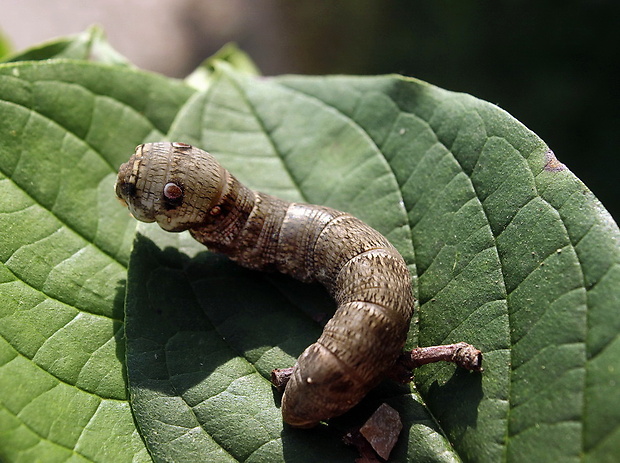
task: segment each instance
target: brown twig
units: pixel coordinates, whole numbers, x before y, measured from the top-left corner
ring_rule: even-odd
[[[409,369],[414,369],[426,364],[442,361],[450,362],[468,370],[482,372],[482,352],[473,346],[464,342],[460,342],[455,344],[416,348],[409,352],[404,352],[400,357],[398,361]]]
[[[426,364],[444,361],[453,363],[465,369],[478,372],[482,372],[482,352],[471,345],[464,342],[454,344],[415,348],[410,351],[404,352],[400,355],[392,369],[388,372],[388,376],[393,379],[402,382],[409,382],[412,378],[412,370]],[[272,370],[271,381],[279,392],[283,392],[294,368],[290,368],[276,369]]]

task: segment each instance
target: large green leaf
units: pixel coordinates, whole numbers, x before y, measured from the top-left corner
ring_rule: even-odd
[[[271,368],[287,366],[320,332],[317,316],[333,308],[320,288],[304,286],[287,278],[245,271],[209,253],[182,234],[179,238],[145,226],[136,242],[130,268],[127,311],[128,369],[133,406],[142,435],[156,460],[342,461],[343,450],[336,445],[337,431],[372,410],[381,399],[393,404],[405,417],[405,430],[395,451],[397,461],[611,461],[620,449],[620,393],[617,388],[620,281],[619,229],[585,186],[564,167],[542,141],[502,110],[470,96],[448,92],[414,80],[398,77],[289,77],[261,80],[238,74],[222,65],[205,92],[194,94],[179,114],[167,139],[190,142],[207,149],[249,186],[290,199],[329,205],[353,213],[383,232],[409,261],[421,307],[409,343],[424,345],[461,341],[471,342],[485,351],[485,372],[481,375],[464,373],[447,364],[422,367],[416,374],[416,389],[384,385],[354,412],[326,430],[297,431],[281,425],[268,379]]]
[[[144,461],[150,459],[134,424],[126,393],[124,366],[123,302],[126,270],[135,224],[114,198],[112,186],[117,168],[134,146],[147,138],[159,138],[192,91],[177,82],[125,68],[79,63],[45,63],[0,65],[0,230],[0,403],[0,459],[8,461]]]
[[[552,154],[540,140],[502,110],[478,100],[398,76],[260,79],[211,63],[199,93],[180,82],[118,66],[79,62],[46,61],[0,65],[0,299],[0,460],[7,461],[212,461],[352,461],[356,452],[340,443],[339,433],[386,401],[398,409],[406,424],[394,457],[398,461],[613,461],[620,450],[620,393],[618,389],[620,304],[618,228],[588,190]],[[408,260],[421,306],[408,343],[412,346],[465,340],[484,349],[486,371],[481,375],[465,373],[445,364],[420,368],[413,387],[384,383],[350,414],[316,430],[295,430],[281,426],[278,397],[266,380],[271,368],[289,365],[320,334],[320,323],[335,307],[322,288],[275,275],[250,272],[206,251],[186,235],[165,234],[154,226],[143,226],[129,257],[136,224],[114,198],[112,187],[117,167],[141,141],[161,139],[186,140],[210,151],[248,185],[290,199],[326,204],[354,213],[386,234]],[[64,50],[51,48],[19,59],[62,56]],[[130,283],[125,316],[122,311],[125,279]],[[90,50],[76,42],[66,50]],[[126,390],[125,367],[129,378],[130,402]]]
[[[109,45],[105,37],[104,31],[95,25],[87,30],[73,36],[58,38],[37,46],[32,47],[24,51],[11,55],[4,56],[0,52],[0,60],[7,62],[30,61],[37,61],[51,59],[75,59],[122,65],[130,65],[126,58],[121,55]]]

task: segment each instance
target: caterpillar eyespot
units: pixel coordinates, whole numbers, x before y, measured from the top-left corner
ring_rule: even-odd
[[[177,200],[182,197],[183,193],[183,190],[177,184],[170,182],[169,181],[164,187],[163,191],[164,197],[170,200]]]
[[[192,236],[211,250],[223,253],[245,267],[261,270],[277,270],[306,282],[317,281],[325,285],[338,304],[337,312],[327,323],[320,338],[300,355],[285,389],[282,404],[283,419],[295,427],[311,427],[322,421],[346,412],[356,404],[376,385],[395,362],[405,343],[414,304],[409,273],[405,261],[384,236],[355,217],[327,207],[288,202],[247,188],[228,172],[208,153],[183,143],[153,143],[138,146],[128,162],[120,167],[115,189],[118,197],[124,200],[135,218],[147,222],[156,222],[167,231],[189,230]],[[175,208],[168,207],[160,200],[162,192],[167,199],[183,199]]]

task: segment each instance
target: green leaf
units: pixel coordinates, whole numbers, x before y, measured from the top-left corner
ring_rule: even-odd
[[[118,166],[137,143],[166,133],[178,109],[193,91],[177,82],[126,68],[91,64],[49,62],[0,65],[0,177],[0,299],[0,459],[6,461],[149,461],[149,456],[136,429],[126,394],[123,305],[127,264],[136,223],[118,204],[112,191]]]
[[[213,80],[216,69],[219,62],[223,62],[227,63],[238,72],[245,73],[249,75],[258,76],[260,73],[256,65],[246,53],[241,50],[234,44],[229,43],[225,45],[212,56],[204,60],[197,69],[192,72],[185,80],[187,84],[199,90],[207,90]]]
[[[400,412],[405,424],[393,461],[614,461],[620,450],[620,392],[618,388],[620,310],[619,229],[585,186],[555,159],[544,143],[506,113],[487,103],[399,76],[259,79],[214,62],[206,91],[198,92],[180,82],[118,66],[79,62],[46,61],[0,65],[0,299],[0,461],[240,461],[352,461],[356,452],[340,443],[340,434],[386,400]],[[186,235],[169,235],[152,226],[143,226],[130,252],[136,225],[111,192],[116,170],[139,142],[165,139],[188,141],[211,151],[247,185],[290,199],[330,205],[354,213],[388,235],[409,262],[420,307],[409,341],[410,346],[465,340],[485,350],[485,373],[467,374],[449,365],[426,366],[418,370],[414,387],[384,383],[348,415],[316,430],[295,430],[281,426],[278,395],[267,384],[270,368],[291,365],[301,350],[319,336],[320,323],[335,307],[322,288],[280,276],[250,272],[206,251]],[[57,57],[52,47],[28,59]],[[125,316],[123,312],[125,278],[130,283]]]
[[[11,52],[12,48],[11,44],[7,37],[4,35],[0,29],[0,60],[1,60]]]
[[[130,65],[126,58],[113,49],[105,38],[103,30],[97,26],[93,26],[86,31],[72,36],[55,39],[47,43],[33,47],[29,49],[14,55],[4,56],[0,52],[0,57],[5,62],[13,62],[35,60],[39,61],[42,60],[58,58],[84,60],[111,64],[124,65]]]
[[[480,347],[486,355],[483,375],[464,373],[449,365],[428,365],[416,371],[415,389],[384,384],[351,413],[325,429],[302,431],[282,427],[278,414],[278,398],[268,387],[269,370],[291,365],[298,354],[320,334],[316,316],[334,310],[321,288],[304,285],[282,276],[251,273],[209,253],[186,236],[168,235],[151,227],[142,228],[131,257],[127,305],[128,371],[133,411],[148,447],[157,461],[351,461],[356,452],[338,447],[338,431],[372,411],[380,401],[388,401],[404,416],[405,428],[394,453],[394,461],[612,461],[620,450],[620,392],[617,387],[620,317],[620,231],[596,199],[532,132],[497,107],[467,95],[448,92],[418,81],[397,76],[367,77],[288,77],[256,80],[220,64],[207,91],[194,94],[180,112],[167,138],[192,143],[208,150],[247,185],[292,200],[323,204],[349,211],[383,232],[399,249],[410,265],[421,307],[411,330],[410,346],[465,341]]]

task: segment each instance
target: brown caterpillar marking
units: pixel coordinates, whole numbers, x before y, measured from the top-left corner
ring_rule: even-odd
[[[208,153],[183,143],[152,143],[138,146],[133,156],[120,168],[115,188],[117,196],[125,202],[136,219],[146,222],[156,221],[163,229],[176,232],[189,230],[193,237],[213,251],[221,252],[245,267],[267,271],[276,270],[306,282],[317,281],[325,285],[338,304],[336,314],[327,324],[320,338],[303,352],[296,363],[282,400],[282,412],[285,422],[298,427],[312,427],[321,421],[344,413],[360,401],[383,377],[385,373],[395,362],[405,343],[414,303],[409,272],[403,259],[394,247],[378,232],[353,216],[327,207],[288,202],[247,188],[223,168]]]

